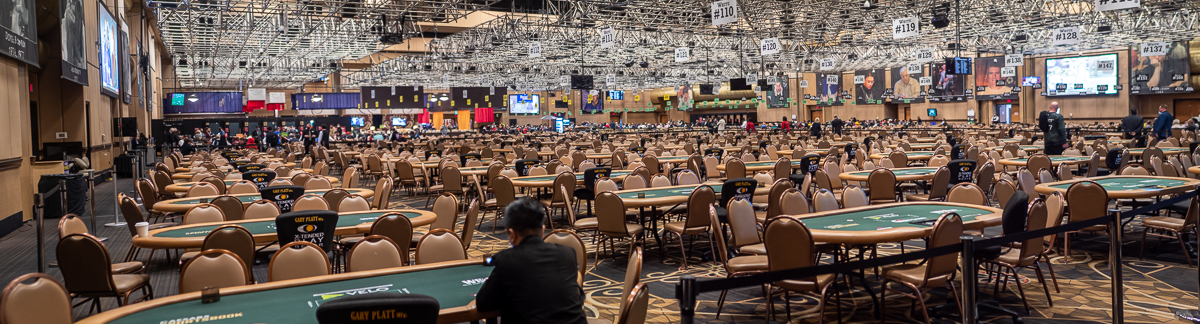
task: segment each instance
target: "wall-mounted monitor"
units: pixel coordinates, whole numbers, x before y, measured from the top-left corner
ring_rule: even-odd
[[[927,115],[930,117],[937,117],[938,114],[937,109],[931,108],[929,109],[927,109]]]
[[[1022,82],[1021,86],[1027,86],[1031,87],[1036,85],[1040,83],[1041,82],[1041,78],[1037,76],[1027,76],[1022,78]]]
[[[1131,61],[1130,75],[1131,81],[1130,94],[1154,94],[1191,92],[1195,89],[1190,86],[1188,81],[1190,68],[1188,42],[1178,42],[1149,43],[1138,46],[1133,46],[1130,53]],[[1146,47],[1149,53],[1166,53],[1162,55],[1142,55],[1142,47]]]
[[[1118,54],[1108,54],[1045,59],[1046,81],[1045,85],[1047,97],[1062,96],[1101,95],[1117,95],[1115,87],[1118,83]]]
[[[108,10],[104,2],[99,2],[98,8],[99,65],[101,88],[101,93],[115,98],[119,96],[120,92],[120,76],[118,40],[117,41],[118,29],[117,23],[113,16]]]
[[[365,118],[363,117],[351,117],[351,118],[350,126],[361,127],[365,126]]]
[[[393,126],[406,127],[407,125],[407,118],[403,117],[392,117],[391,120],[391,125]]]
[[[620,90],[609,90],[608,93],[608,100],[623,100],[624,96],[623,97],[624,91]]]
[[[513,94],[508,96],[509,104],[509,112],[515,114],[536,114],[540,113],[540,95],[534,94]]]

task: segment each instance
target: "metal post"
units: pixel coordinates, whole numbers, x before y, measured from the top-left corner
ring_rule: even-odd
[[[45,259],[44,225],[44,196],[40,193],[34,193],[34,211],[36,219],[36,232],[37,238],[36,238],[38,253],[38,273],[46,273],[45,268],[46,264]]]
[[[93,234],[99,234],[99,230],[96,224],[96,219],[97,217],[95,209],[95,198],[94,185],[95,175],[94,170],[87,170],[85,174],[86,174],[86,180],[88,184],[89,215],[90,215]]]
[[[974,253],[975,249],[975,241],[977,237],[970,235],[963,235],[962,240],[963,247],[962,256],[962,268],[964,273],[963,277],[961,298],[960,305],[962,308],[963,324],[974,324],[978,321],[976,300],[977,282],[978,278]]]
[[[59,188],[61,213],[60,217],[64,216],[68,213],[67,204],[67,185],[65,180],[60,180]]]
[[[1108,225],[1110,237],[1110,257],[1112,296],[1112,323],[1117,324],[1123,324],[1123,290],[1122,265],[1121,227],[1120,212],[1116,211],[1110,212],[1111,221]]]
[[[695,305],[698,292],[696,292],[696,278],[692,275],[683,275],[677,285],[677,292],[681,295],[676,297],[680,300],[681,324],[693,324],[694,322]]]

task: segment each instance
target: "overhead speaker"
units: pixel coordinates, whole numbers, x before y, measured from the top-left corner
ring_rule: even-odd
[[[944,14],[937,14],[933,16],[931,23],[934,27],[938,29],[947,27],[950,24],[948,16]]]

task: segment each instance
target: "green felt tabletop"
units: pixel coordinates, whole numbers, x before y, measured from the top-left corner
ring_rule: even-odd
[[[936,172],[938,168],[928,167],[920,167],[918,168],[904,168],[890,169],[894,174],[898,176],[905,175],[925,175],[932,174]],[[859,171],[855,172],[849,172],[849,174],[860,176],[867,176],[873,171]]]
[[[906,152],[906,155],[911,156],[926,156],[933,155],[933,152]]]
[[[205,236],[214,229],[227,224],[221,224],[192,227],[165,231],[155,234],[156,237],[200,237]],[[345,227],[374,222],[377,218],[389,212],[371,212],[369,213],[356,214],[349,216],[339,217],[336,227]],[[237,223],[237,225],[244,227],[253,235],[276,233],[276,228],[274,219],[263,219],[262,221],[252,222]],[[407,212],[403,212],[402,215],[409,218],[419,217],[420,213]]]
[[[685,156],[673,156],[671,157],[658,157],[659,162],[672,162],[670,163],[682,162],[686,161],[689,157]]]
[[[1090,160],[1090,157],[1078,156],[1050,156],[1049,158],[1051,162],[1056,162],[1077,161]],[[1015,158],[1009,160],[1016,161],[1026,162],[1029,158]]]
[[[1184,180],[1165,179],[1149,177],[1145,178],[1137,177],[1122,177],[1120,178],[1108,178],[1093,180],[1109,191],[1124,190],[1138,190],[1138,189],[1150,191],[1182,185],[1188,182]],[[1061,189],[1067,189],[1074,183],[1055,184],[1050,187]]]
[[[646,198],[652,198],[674,196],[689,196],[697,187],[674,188],[651,190],[647,190],[635,192],[628,192],[622,193],[618,192],[618,196],[623,199],[639,199],[639,193],[644,193]],[[723,185],[718,184],[710,186],[719,197]]]
[[[916,224],[912,222],[935,220],[943,214],[949,212],[957,212],[965,222],[973,221],[977,216],[992,214],[989,210],[960,206],[932,205],[917,204],[919,205],[903,205],[845,213],[840,213],[818,217],[801,219],[809,228],[824,230],[867,231],[880,230],[901,227],[931,227],[933,222]]]
[[[530,181],[553,181],[558,175],[547,175],[545,176],[531,176],[514,178],[513,180]],[[620,176],[629,174],[632,171],[613,171],[610,173],[610,177]],[[574,175],[577,181],[584,181],[584,174],[580,173]]]
[[[761,161],[759,162],[751,162],[745,163],[745,166],[766,166],[775,165],[777,161]],[[797,160],[798,161],[791,161],[791,165],[796,166],[801,165],[801,161]]]
[[[213,199],[203,198],[197,199],[189,199],[173,201],[169,204],[177,205],[181,204],[183,205],[194,204],[209,203]],[[255,201],[261,199],[261,195],[251,195],[235,196],[244,203],[250,203]],[[359,194],[366,189],[360,189],[350,188],[352,189],[345,189],[352,194]],[[329,190],[315,190],[311,191],[306,191],[305,194],[313,193],[322,194]]]
[[[203,304],[199,299],[166,305],[131,314],[111,322],[115,324],[125,324],[168,323],[175,319],[233,314],[236,318],[212,321],[213,323],[318,324],[315,313],[318,306],[326,301],[347,295],[382,292],[396,292],[428,295],[437,299],[442,309],[465,306],[474,300],[479,288],[491,273],[492,267],[481,265],[464,265],[460,266],[306,285],[224,296],[217,303]]]
[[[180,183],[176,184],[177,186],[185,188],[189,188],[194,185],[195,185],[195,182],[190,182],[188,183]],[[240,180],[225,180],[224,182],[227,187],[231,186]]]
[[[1172,147],[1167,147],[1163,148],[1158,148],[1164,152],[1185,152],[1189,150],[1188,148]],[[1132,153],[1135,152],[1144,152],[1146,148],[1136,148],[1128,150]]]

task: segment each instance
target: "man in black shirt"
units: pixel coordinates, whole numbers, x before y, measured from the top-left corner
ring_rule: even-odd
[[[834,134],[838,135],[842,135],[842,129],[845,124],[845,122],[841,120],[838,116],[839,115],[835,115],[833,120],[831,122],[832,130]]]
[[[1134,143],[1134,147],[1144,147],[1145,143],[1144,138],[1142,134],[1144,129],[1144,120],[1138,113],[1136,108],[1130,107],[1130,115],[1123,118],[1120,125],[1125,139],[1130,139]]]
[[[1044,139],[1045,147],[1044,151],[1046,155],[1061,155],[1069,145],[1068,139],[1065,130],[1065,124],[1062,116],[1059,112],[1059,102],[1052,102],[1049,107],[1049,111],[1044,114],[1045,120],[1045,127],[1041,129],[1044,131]]]
[[[476,296],[478,311],[485,312],[500,310],[503,323],[541,323],[586,324],[587,320],[583,312],[583,291],[576,281],[579,273],[574,249],[566,246],[542,242],[545,218],[544,207],[536,200],[524,198],[513,202],[504,211],[508,237],[512,248],[500,252],[491,259],[495,268]]]

